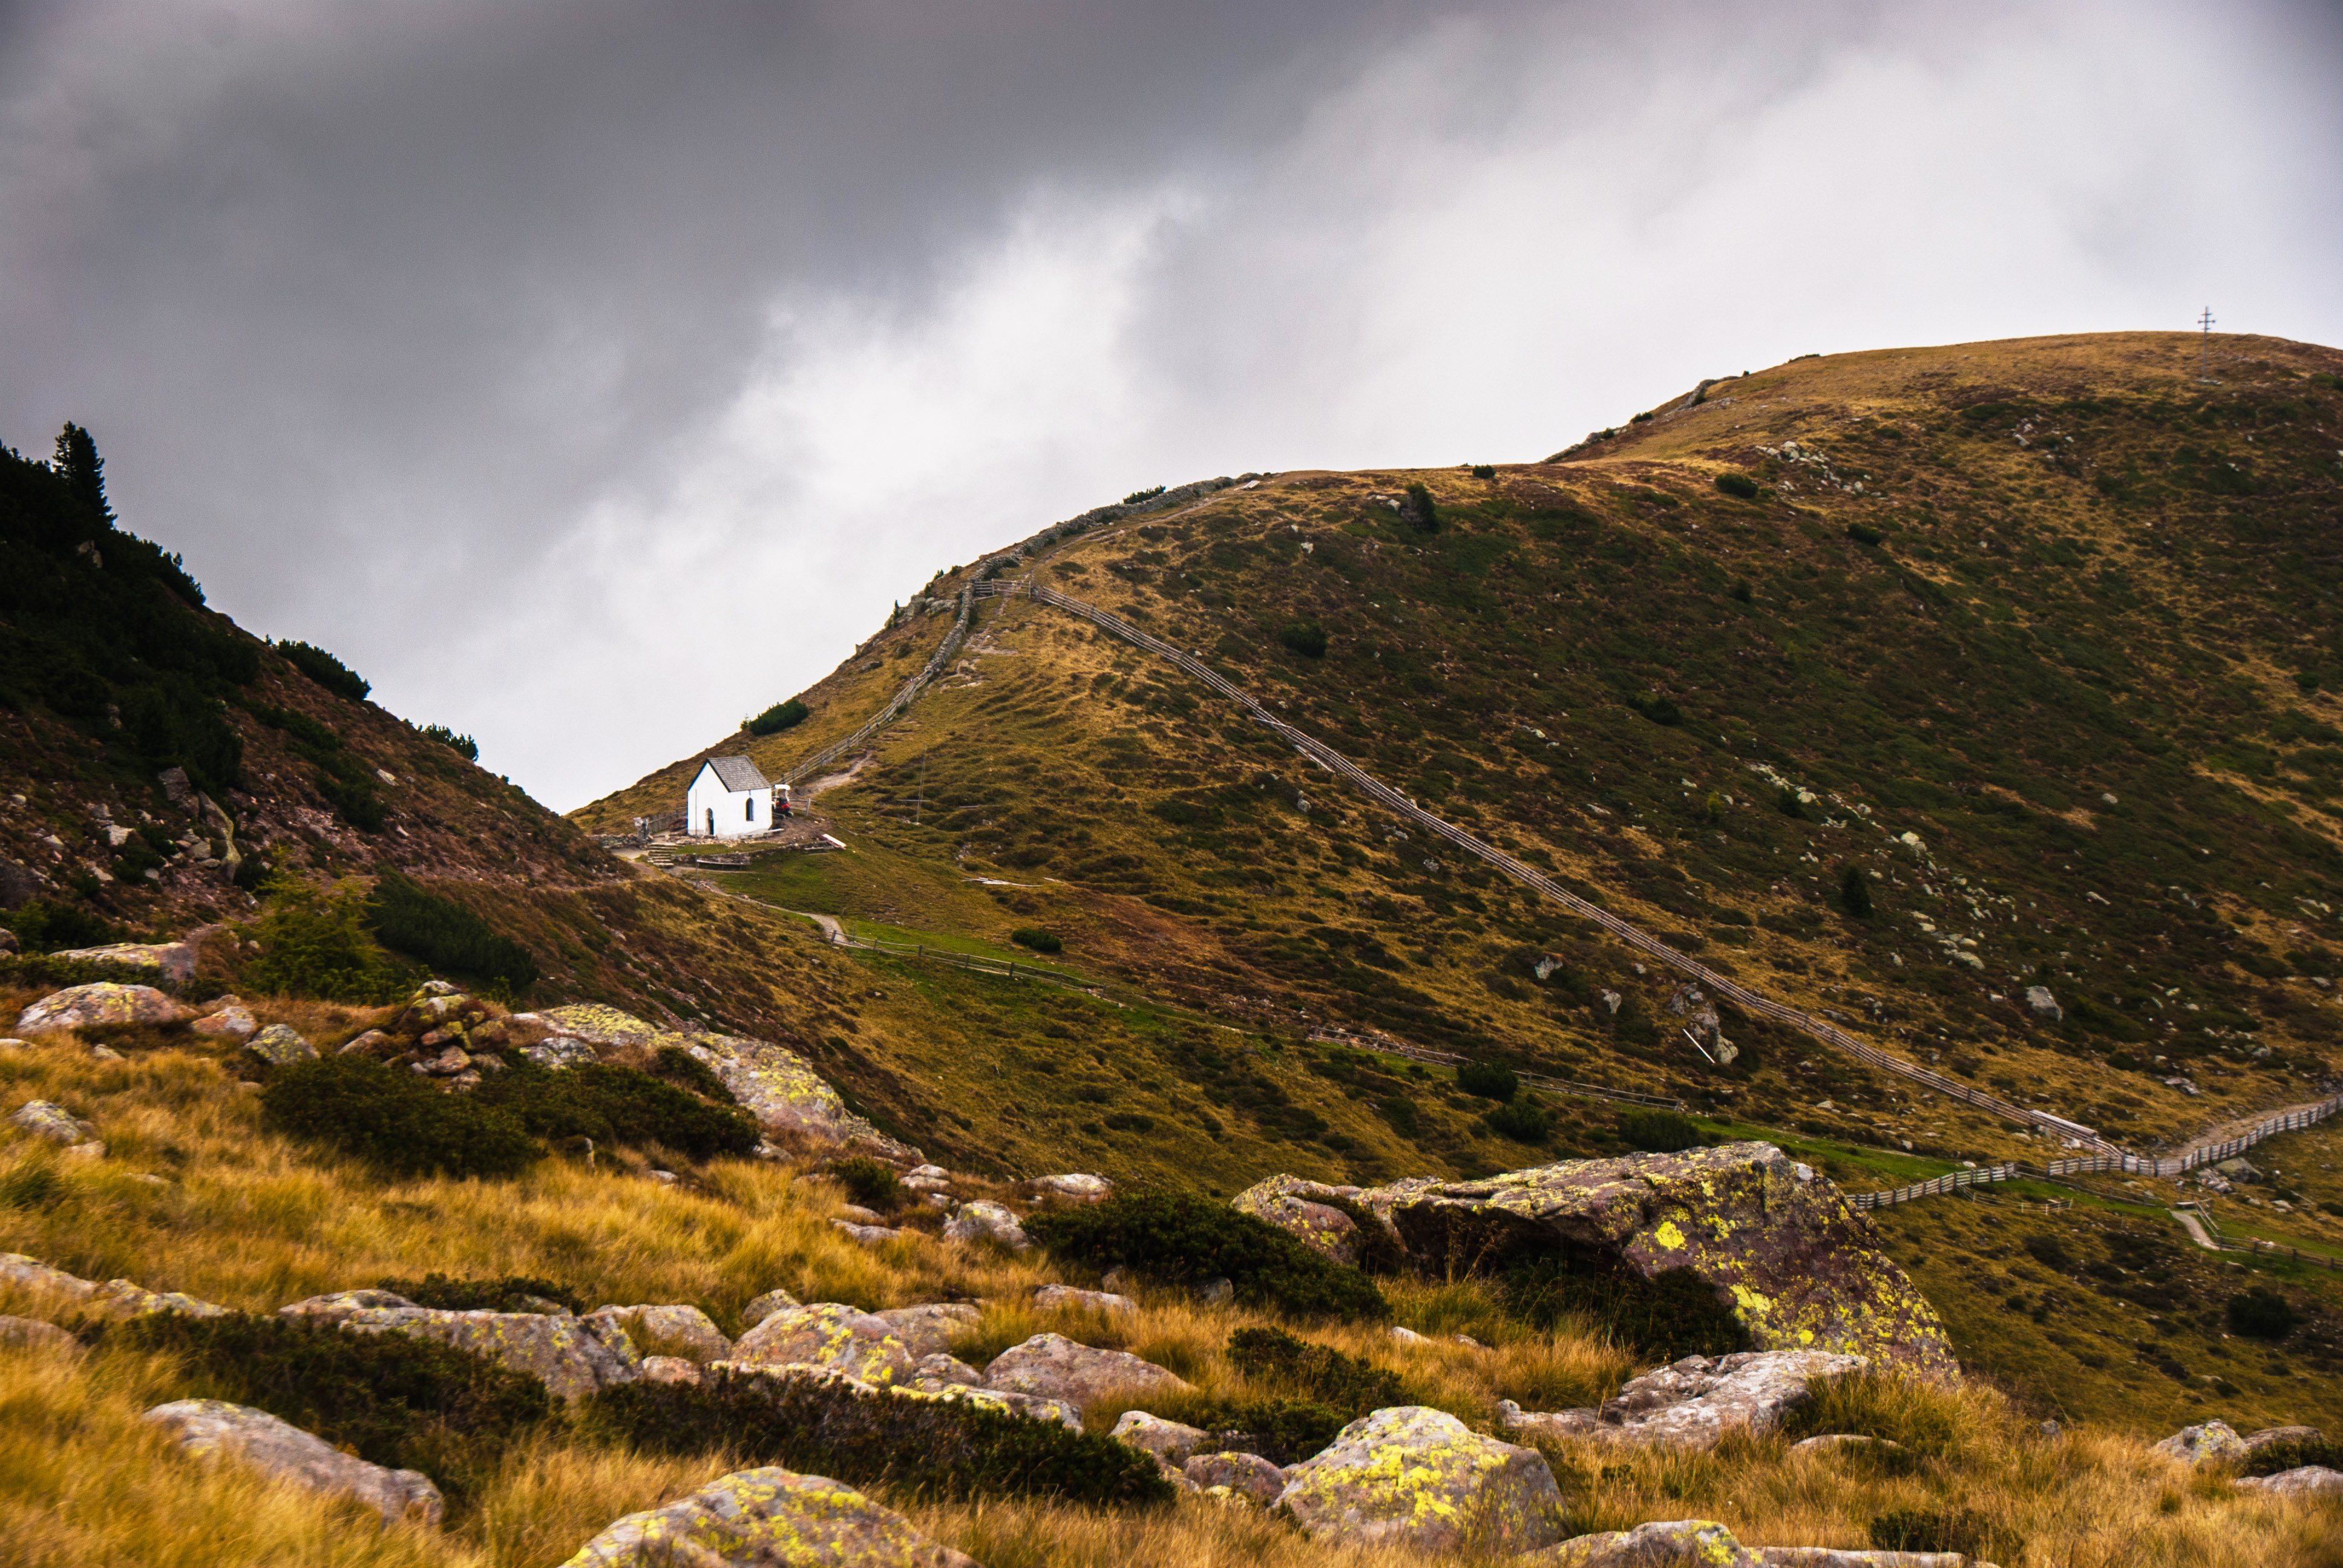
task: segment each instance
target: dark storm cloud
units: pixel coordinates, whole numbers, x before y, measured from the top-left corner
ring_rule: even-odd
[[[2208,297],[2237,328],[2335,339],[2338,31],[2332,8],[1397,5],[802,5],[79,4],[0,9],[0,436],[33,449],[66,417],[97,430],[126,519],[185,552],[221,604],[256,628],[342,649],[398,710],[478,729],[491,761],[562,806],[625,780],[815,676],[931,571],[1130,486],[1248,467],[1535,456],[1699,376],[1819,348],[2181,322]]]

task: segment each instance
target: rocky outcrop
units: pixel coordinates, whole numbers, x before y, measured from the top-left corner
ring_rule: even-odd
[[[870,1315],[888,1324],[915,1357],[927,1358],[947,1351],[954,1335],[979,1321],[981,1310],[971,1303],[935,1303],[882,1310]]]
[[[1001,1205],[983,1200],[962,1203],[944,1226],[945,1237],[967,1242],[989,1241],[1020,1251],[1028,1251],[1031,1244],[1014,1212]]]
[[[105,1025],[163,1025],[179,1022],[192,1016],[192,1011],[155,987],[107,981],[71,987],[45,996],[23,1010],[16,1023],[17,1034],[27,1036]]]
[[[2343,1473],[2322,1466],[2305,1466],[2265,1477],[2242,1478],[2235,1483],[2239,1490],[2288,1497],[2313,1497],[2343,1496]]]
[[[2258,1430],[2244,1437],[2243,1441],[2249,1454],[2274,1445],[2319,1443],[2325,1442],[2320,1429],[2306,1425],[2288,1425]]]
[[[1500,1425],[1520,1434],[1648,1444],[1688,1451],[1713,1448],[1726,1433],[1763,1434],[1776,1429],[1784,1413],[1808,1401],[1811,1380],[1843,1377],[1868,1370],[1865,1358],[1819,1352],[1740,1352],[1720,1358],[1688,1357],[1631,1380],[1601,1406],[1554,1412],[1525,1412],[1509,1400],[1499,1403]]]
[[[728,1474],[678,1503],[622,1517],[585,1544],[562,1568],[979,1568],[972,1559],[927,1540],[902,1517],[840,1483],[772,1467]]]
[[[785,1290],[776,1288],[764,1292],[752,1299],[741,1308],[740,1320],[744,1329],[752,1328],[777,1312],[796,1307],[801,1304],[794,1295]]]
[[[1085,1173],[1063,1173],[1035,1178],[1029,1184],[1036,1193],[1079,1202],[1101,1202],[1113,1192],[1113,1183],[1104,1177]]]
[[[639,1380],[641,1360],[621,1328],[593,1324],[565,1312],[461,1312],[423,1308],[387,1292],[363,1290],[312,1298],[279,1308],[281,1314],[323,1321],[357,1332],[394,1332],[426,1338],[483,1355],[510,1371],[538,1378],[558,1398],[575,1402],[604,1388]]]
[[[1238,1195],[1231,1206],[1284,1230],[1324,1257],[1348,1267],[1357,1261],[1357,1226],[1351,1215],[1323,1201],[1329,1197],[1356,1201],[1362,1191],[1356,1187],[1332,1187],[1281,1173],[1263,1180]]]
[[[1721,1523],[1702,1519],[1648,1523],[1624,1532],[1607,1532],[1575,1537],[1548,1550],[1523,1559],[1521,1568],[1764,1568],[1764,1558],[1745,1546]]]
[[[248,1040],[258,1032],[260,1027],[253,1011],[239,1003],[230,1002],[195,1020],[189,1028],[198,1035],[211,1038],[241,1040]]]
[[[126,968],[152,970],[172,983],[182,984],[194,979],[198,957],[196,947],[188,940],[156,944],[126,943],[60,951],[53,956],[60,959],[83,962],[112,964]]]
[[[963,1402],[1032,1420],[1052,1422],[1074,1432],[1085,1430],[1081,1409],[1060,1399],[969,1385],[947,1383],[921,1392],[950,1402]]]
[[[935,1392],[950,1387],[981,1387],[984,1380],[982,1372],[949,1354],[938,1352],[921,1357],[906,1386],[923,1392]]]
[[[1435,1269],[1452,1258],[1473,1258],[1492,1271],[1545,1255],[1595,1272],[1627,1271],[1647,1279],[1674,1269],[1689,1269],[1710,1284],[1762,1350],[1816,1350],[1855,1355],[1940,1377],[1957,1375],[1949,1343],[1932,1305],[1879,1245],[1871,1226],[1828,1181],[1765,1142],[1745,1142],[1675,1153],[1559,1162],[1467,1182],[1423,1178],[1359,1191],[1358,1204],[1385,1221],[1411,1257]],[[1293,1183],[1282,1190],[1307,1199],[1307,1184]]]
[[[107,1317],[120,1319],[166,1312],[200,1317],[226,1316],[229,1309],[177,1292],[153,1292],[127,1279],[118,1278],[98,1284],[20,1254],[0,1254],[0,1280],[35,1290],[88,1303],[89,1307]]]
[[[1377,1412],[1343,1428],[1329,1448],[1291,1468],[1275,1506],[1314,1540],[1346,1545],[1402,1545],[1425,1554],[1529,1552],[1563,1540],[1563,1500],[1550,1469],[1538,1452],[1474,1433],[1451,1414],[1424,1407],[1398,1407]]]
[[[660,1305],[602,1306],[588,1315],[588,1320],[606,1320],[622,1327],[637,1348],[666,1356],[678,1356],[699,1364],[732,1358],[733,1344],[698,1307],[686,1304]]]
[[[1110,1434],[1123,1443],[1141,1450],[1175,1467],[1183,1466],[1189,1459],[1213,1441],[1212,1434],[1201,1429],[1156,1417],[1143,1411],[1125,1411]]]
[[[282,1024],[272,1024],[262,1030],[246,1044],[246,1050],[272,1066],[287,1067],[316,1059],[318,1054],[314,1046],[291,1027]]]
[[[1092,1348],[1054,1333],[1041,1333],[1005,1351],[985,1369],[987,1388],[1063,1401],[1085,1410],[1109,1395],[1142,1397],[1157,1391],[1191,1392],[1192,1386],[1169,1371],[1127,1352]]]
[[[443,1497],[429,1478],[416,1471],[387,1469],[337,1450],[317,1436],[259,1410],[217,1401],[197,1399],[166,1403],[148,1410],[141,1419],[171,1433],[189,1454],[202,1458],[229,1458],[248,1465],[277,1480],[287,1481],[321,1494],[347,1497],[377,1511],[387,1524],[412,1520],[437,1526],[444,1515]]]
[[[2249,1452],[2246,1441],[2224,1422],[2217,1420],[2183,1428],[2180,1432],[2153,1445],[2156,1452],[2192,1465],[2243,1460]]]
[[[735,1362],[769,1366],[799,1365],[830,1369],[864,1382],[885,1385],[905,1382],[914,1374],[919,1358],[889,1322],[849,1305],[831,1302],[784,1309],[767,1317],[738,1340],[733,1353]]]
[[[1222,1489],[1253,1504],[1265,1507],[1274,1503],[1287,1483],[1287,1473],[1265,1458],[1249,1452],[1222,1452],[1194,1455],[1186,1461],[1182,1471],[1189,1482],[1208,1496]]]

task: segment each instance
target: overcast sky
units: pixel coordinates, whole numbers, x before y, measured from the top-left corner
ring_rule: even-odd
[[[40,455],[67,417],[93,427],[124,525],[181,550],[216,603],[254,631],[334,648],[401,715],[476,733],[484,762],[566,809],[697,749],[828,670],[931,573],[1135,487],[1244,470],[1533,459],[1696,381],[1805,353],[2097,329],[2183,327],[2208,303],[2224,328],[2343,343],[2343,9],[2334,4],[1574,5],[913,0],[838,4],[427,0],[0,0],[0,440]]]

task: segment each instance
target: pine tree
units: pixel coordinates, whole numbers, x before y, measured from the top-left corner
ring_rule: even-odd
[[[1841,904],[1847,915],[1855,920],[1867,920],[1873,912],[1873,904],[1863,871],[1859,867],[1850,864],[1844,869],[1840,888]]]
[[[52,467],[65,478],[75,497],[86,506],[110,528],[115,522],[104,488],[104,464],[89,430],[67,421],[57,437]]]

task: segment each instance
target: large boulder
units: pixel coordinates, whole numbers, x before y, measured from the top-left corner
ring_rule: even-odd
[[[1232,1451],[1194,1455],[1185,1462],[1182,1473],[1202,1493],[1211,1493],[1215,1488],[1226,1488],[1228,1493],[1262,1507],[1272,1504],[1287,1484],[1287,1473],[1266,1458],[1251,1453]]]
[[[2318,1428],[2299,1424],[2260,1429],[2243,1437],[2248,1453],[2257,1453],[2265,1448],[2283,1444],[2316,1444],[2324,1442],[2323,1433]]]
[[[164,1403],[147,1411],[142,1419],[171,1433],[189,1454],[205,1458],[235,1458],[275,1479],[288,1481],[313,1492],[350,1498],[377,1511],[388,1524],[412,1518],[437,1526],[445,1513],[440,1491],[419,1471],[387,1469],[339,1451],[315,1435],[261,1411],[220,1401],[196,1399]]]
[[[95,1282],[55,1268],[23,1254],[0,1253],[0,1282],[76,1300],[85,1300],[95,1295],[98,1288]]]
[[[734,1473],[671,1504],[622,1517],[587,1543],[562,1568],[980,1568],[971,1558],[929,1541],[900,1515],[838,1482],[770,1467]]]
[[[9,1315],[0,1315],[0,1349],[25,1349],[52,1351],[78,1350],[80,1342],[73,1334],[46,1322]]]
[[[2154,1445],[2154,1452],[2192,1465],[2233,1462],[2246,1458],[2249,1452],[2247,1442],[2224,1422],[2217,1420],[2187,1427]]]
[[[949,1239],[964,1241],[991,1241],[1018,1251],[1028,1251],[1031,1244],[1016,1215],[1003,1205],[985,1201],[976,1201],[962,1204],[944,1225],[944,1234]]]
[[[1263,1180],[1232,1199],[1232,1207],[1288,1231],[1321,1255],[1346,1267],[1357,1263],[1357,1225],[1351,1215],[1323,1201],[1329,1198],[1356,1201],[1362,1190],[1355,1187],[1332,1187],[1281,1173]]]
[[[920,1357],[886,1320],[847,1304],[830,1302],[784,1309],[767,1317],[738,1340],[733,1353],[736,1362],[770,1366],[800,1365],[832,1369],[861,1382],[885,1386],[906,1382],[915,1374]]]
[[[1551,1549],[1522,1559],[1520,1568],[1766,1568],[1766,1557],[1743,1545],[1721,1523],[1695,1520],[1646,1523],[1626,1532],[1605,1532],[1572,1538]],[[1959,1558],[1926,1558],[1926,1568],[1959,1568]],[[1920,1563],[1899,1553],[1891,1556],[1897,1564],[1921,1568]]]
[[[699,1365],[732,1357],[733,1344],[699,1307],[684,1304],[659,1305],[602,1306],[588,1316],[591,1320],[608,1320],[623,1328],[635,1346],[663,1355],[679,1356]]]
[[[1112,1194],[1113,1183],[1108,1178],[1090,1173],[1061,1173],[1035,1178],[1029,1183],[1037,1193],[1084,1203],[1101,1201]]]
[[[1117,1440],[1148,1452],[1172,1466],[1181,1466],[1212,1442],[1213,1434],[1204,1430],[1156,1417],[1143,1411],[1131,1410],[1123,1412],[1110,1434]]]
[[[1287,1470],[1287,1483],[1275,1505],[1314,1540],[1344,1545],[1401,1545],[1426,1554],[1499,1553],[1534,1551],[1563,1540],[1564,1503],[1550,1468],[1538,1452],[1474,1433],[1453,1415],[1425,1407],[1395,1407],[1373,1413],[1344,1427],[1329,1448]]]
[[[1510,1401],[1499,1402],[1499,1423],[1515,1433],[1649,1444],[1684,1450],[1713,1448],[1726,1433],[1762,1434],[1776,1429],[1784,1413],[1808,1401],[1812,1380],[1843,1377],[1868,1370],[1866,1358],[1818,1352],[1737,1352],[1720,1358],[1691,1356],[1634,1378],[1600,1406],[1554,1412],[1523,1412]]]
[[[317,1059],[318,1053],[311,1043],[288,1025],[272,1024],[261,1030],[246,1044],[245,1049],[273,1066],[288,1067]]]
[[[359,1298],[382,1299],[389,1292],[347,1292],[295,1302],[279,1309],[283,1315],[324,1320],[354,1332],[393,1332],[429,1339],[484,1355],[510,1371],[538,1378],[557,1398],[580,1400],[605,1387],[639,1380],[641,1361],[621,1328],[604,1328],[568,1314],[428,1309],[389,1297],[393,1304],[369,1304]]]
[[[2316,1465],[2297,1468],[2268,1476],[2239,1479],[2235,1484],[2239,1490],[2288,1497],[2343,1496],[2343,1472]]]
[[[785,1290],[777,1288],[766,1292],[750,1300],[741,1308],[739,1318],[744,1329],[752,1328],[777,1312],[798,1307],[802,1304],[793,1294]]]
[[[987,1388],[1063,1401],[1084,1409],[1110,1394],[1142,1396],[1158,1392],[1192,1392],[1192,1385],[1169,1371],[1127,1352],[1092,1348],[1054,1333],[1042,1333],[1002,1352],[986,1369]]]
[[[934,1303],[883,1310],[871,1314],[888,1324],[916,1357],[925,1358],[946,1352],[954,1335],[979,1321],[981,1310],[972,1303]]]
[[[1558,1256],[1574,1269],[1651,1276],[1684,1267],[1708,1282],[1762,1350],[1817,1350],[1855,1355],[1945,1378],[1958,1374],[1949,1343],[1932,1305],[1879,1245],[1872,1227],[1830,1182],[1763,1141],[1672,1153],[1558,1162],[1467,1182],[1422,1177],[1360,1191],[1359,1204],[1384,1220],[1411,1257],[1435,1270],[1453,1258],[1471,1258],[1493,1270],[1543,1256]]]
[[[1110,1292],[1094,1291],[1052,1283],[1035,1288],[1031,1296],[1031,1305],[1044,1310],[1074,1310],[1109,1313],[1131,1312],[1138,1311],[1138,1303],[1130,1296]]]
[[[195,1020],[190,1027],[194,1032],[201,1036],[238,1040],[250,1040],[261,1028],[250,1009],[239,1003],[230,1002]]]
[[[157,1025],[179,1022],[191,1016],[192,1011],[155,988],[144,985],[96,982],[65,989],[43,998],[23,1010],[17,1020],[16,1032],[25,1036],[105,1025]]]
[[[154,944],[126,943],[60,951],[54,956],[65,960],[113,964],[134,969],[151,969],[174,983],[183,983],[194,979],[197,961],[197,949],[187,941]]]

